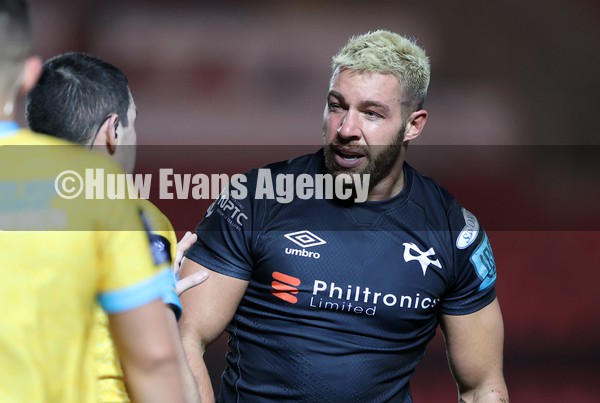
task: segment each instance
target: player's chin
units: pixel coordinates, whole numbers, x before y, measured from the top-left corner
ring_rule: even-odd
[[[353,176],[354,175],[362,175],[366,170],[366,166],[364,167],[360,166],[352,169],[341,167],[334,163],[332,167],[327,167],[327,172],[335,178],[339,177],[341,175]],[[345,182],[352,179],[344,179]]]

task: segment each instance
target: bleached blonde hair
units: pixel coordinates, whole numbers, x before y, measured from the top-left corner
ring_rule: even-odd
[[[430,68],[429,59],[424,50],[417,45],[414,41],[392,32],[384,30],[379,30],[352,37],[348,42],[332,59],[332,78],[342,70],[349,69],[361,72],[392,74],[398,79],[404,94],[403,102],[408,102],[414,110],[421,109],[425,99],[430,79]]]

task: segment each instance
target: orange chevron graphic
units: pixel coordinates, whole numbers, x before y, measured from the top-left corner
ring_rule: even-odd
[[[271,294],[285,301],[293,304],[297,303],[298,299],[295,295],[299,292],[297,287],[301,284],[301,280],[297,278],[284,274],[280,272],[273,272],[272,276],[274,280],[271,285],[272,285]]]

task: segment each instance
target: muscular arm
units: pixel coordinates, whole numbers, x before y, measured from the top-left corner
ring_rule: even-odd
[[[441,321],[447,348],[449,364],[458,387],[459,397],[459,402],[508,402],[508,394],[503,375],[503,343],[504,335],[502,318],[498,301],[494,300],[493,302],[481,310],[472,314],[459,316],[443,315]]]
[[[159,299],[135,309],[119,313],[109,315],[111,332],[120,357],[128,388],[132,401],[155,402],[184,402],[184,387],[177,357],[176,346],[172,339],[172,334],[168,326],[169,316],[174,316],[165,310],[163,302]]]
[[[179,322],[179,327],[183,346],[189,365],[198,385],[203,403],[214,401],[214,394],[206,366],[203,357],[206,348],[221,335],[232,318],[246,290],[248,282],[230,277],[211,271],[208,279],[199,287],[192,288],[181,295],[181,301],[183,309],[183,315]],[[182,278],[190,275],[200,270],[209,270],[204,267],[188,259],[184,259],[180,274]]]
[[[188,365],[187,361],[180,337],[177,320],[171,309],[167,308],[170,313],[168,315],[169,329],[171,333],[171,338],[175,346],[181,373],[183,377],[185,392],[186,402],[191,403],[200,403],[201,401],[196,382],[194,377]]]

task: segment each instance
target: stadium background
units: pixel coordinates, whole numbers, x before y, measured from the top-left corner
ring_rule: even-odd
[[[136,126],[142,147],[136,172],[153,172],[162,167],[174,168],[176,172],[229,173],[240,172],[257,165],[315,150],[320,144],[321,118],[329,75],[330,56],[353,34],[384,27],[413,37],[428,50],[432,64],[432,81],[426,107],[431,114],[424,134],[410,148],[408,161],[450,190],[484,224],[493,243],[499,274],[498,289],[506,326],[505,371],[512,402],[593,402],[600,396],[600,307],[597,296],[600,274],[597,252],[600,248],[600,165],[600,101],[599,4],[593,0],[507,1],[492,4],[471,0],[458,2],[340,1],[205,1],[111,0],[31,0],[37,53],[46,58],[65,51],[85,51],[118,65],[128,76],[140,112]],[[442,337],[437,335],[412,383],[415,402],[455,401],[455,389],[446,364]],[[172,220],[179,234],[196,225],[210,201],[155,201]],[[224,362],[225,338],[207,354],[216,382]]]

